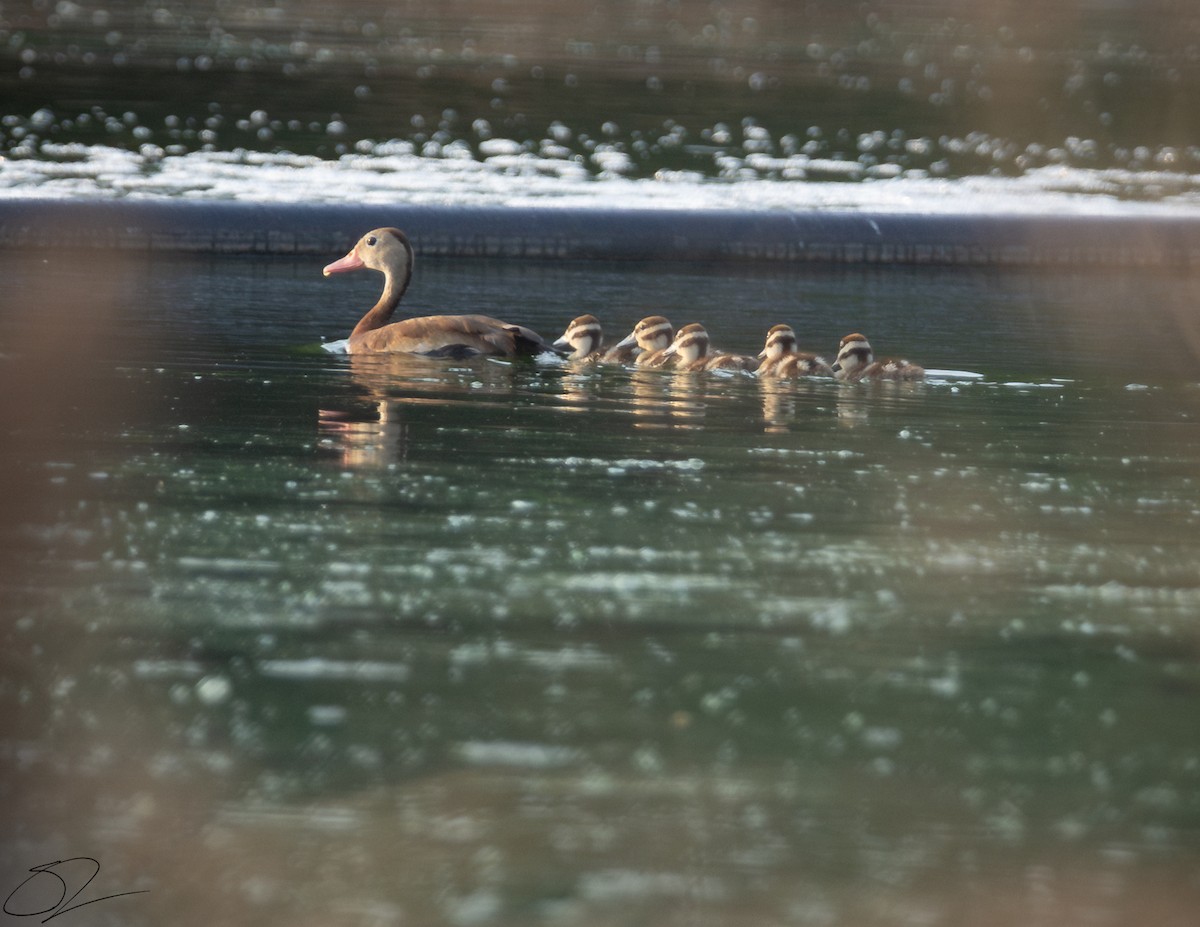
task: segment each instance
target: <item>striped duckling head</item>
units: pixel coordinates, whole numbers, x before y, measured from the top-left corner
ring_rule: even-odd
[[[764,347],[758,355],[759,359],[770,361],[777,360],[783,356],[797,351],[797,340],[794,330],[787,324],[777,324],[768,331]]]
[[[595,316],[588,314],[577,317],[571,321],[562,335],[554,342],[554,346],[564,348],[570,348],[573,352],[571,356],[578,358],[586,357],[599,351],[602,339],[602,326]]]
[[[673,328],[671,324],[665,317],[656,315],[644,318],[638,322],[631,333],[619,343],[617,347],[625,347],[635,345],[643,351],[655,351],[664,349],[670,344],[673,333]]]
[[[859,333],[852,333],[842,338],[839,347],[838,353],[832,369],[836,377],[840,379],[853,379],[874,362],[874,355],[871,347],[865,336]]]
[[[701,324],[693,323],[684,326],[676,333],[673,340],[666,350],[667,354],[675,356],[679,365],[684,366],[692,364],[708,355],[709,337],[707,332]]]

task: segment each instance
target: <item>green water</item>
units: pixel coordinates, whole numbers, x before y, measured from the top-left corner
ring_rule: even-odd
[[[103,869],[81,898],[148,889],[83,909],[99,923],[841,925],[1190,924],[1200,898],[1200,735],[1196,734],[1200,408],[1194,278],[1146,275],[980,273],[963,270],[811,270],[421,262],[410,298],[413,309],[482,308],[556,335],[575,314],[595,312],[617,338],[648,313],[705,323],[719,347],[754,352],[769,324],[788,320],[825,352],[848,330],[865,330],[880,351],[982,376],[894,387],[792,384],[567,365],[353,359],[310,349],[344,334],[374,297],[377,278],[323,281],[313,261],[205,261],[12,253],[0,257],[7,294],[0,320],[2,681],[6,893],[41,862],[88,855]]]
[[[1196,13],[1185,6],[1062,0],[1052,5],[890,0],[864,4],[762,0],[751,4],[564,0],[497,4],[472,0],[450,4],[364,0],[335,4],[303,2],[238,6],[220,0],[148,5],[114,0],[101,6],[40,4],[0,14],[0,89],[7,104],[0,117],[0,148],[11,157],[63,161],[65,176],[84,153],[75,144],[144,151],[148,171],[164,156],[199,150],[300,152],[330,158],[396,139],[435,149],[461,144],[478,157],[487,139],[514,139],[531,152],[551,143],[598,171],[590,156],[605,149],[628,155],[631,177],[681,170],[721,176],[721,155],[810,155],[957,177],[1001,172],[1012,177],[1048,164],[1168,172],[1153,184],[1130,184],[1127,195],[1155,199],[1181,184],[1188,190],[1200,156],[1197,116]]]

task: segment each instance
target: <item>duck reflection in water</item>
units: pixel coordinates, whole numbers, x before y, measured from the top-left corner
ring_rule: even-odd
[[[342,466],[351,469],[380,469],[407,459],[411,448],[409,410],[418,407],[474,406],[490,397],[513,394],[517,368],[507,362],[486,358],[478,358],[457,362],[408,354],[365,354],[347,357],[351,378],[362,397],[345,408],[327,408],[318,410],[318,424],[322,447],[337,452]]]

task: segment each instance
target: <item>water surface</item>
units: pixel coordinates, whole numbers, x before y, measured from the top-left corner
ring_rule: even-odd
[[[14,810],[2,866],[14,886],[32,865],[80,854],[102,862],[96,894],[149,890],[91,907],[110,923],[535,924],[1188,924],[1200,899],[1200,744],[1190,712],[1197,694],[1198,357],[1194,279],[1163,274],[1000,273],[953,269],[830,270],[423,260],[409,298],[413,310],[481,308],[554,334],[574,315],[593,311],[617,338],[644,314],[705,323],[719,347],[755,352],[768,325],[787,320],[826,352],[849,330],[865,330],[880,351],[981,375],[900,386],[783,383],[553,363],[439,362],[326,354],[317,345],[343,336],[376,294],[378,277],[319,278],[319,262],[10,252],[0,260],[8,294],[0,322],[6,498],[2,525],[6,798]]]
[[[182,197],[215,200],[458,204],[665,205],[676,208],[829,209],[1109,213],[1113,211],[1194,212],[1200,183],[1200,129],[1192,103],[1198,91],[1195,13],[1176,4],[1120,4],[1067,0],[1052,5],[885,1],[864,5],[824,2],[594,4],[588,0],[512,3],[398,4],[376,0],[233,7],[225,2],[146,5],[115,0],[102,5],[68,3],[0,12],[0,153],[0,197]]]

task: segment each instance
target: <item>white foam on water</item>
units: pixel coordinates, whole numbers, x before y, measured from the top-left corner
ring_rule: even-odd
[[[492,139],[476,158],[467,146],[451,144],[419,152],[410,144],[382,144],[332,160],[286,152],[202,151],[171,154],[134,152],[105,146],[76,144],[57,146],[48,158],[6,158],[0,176],[0,198],[98,199],[147,198],[313,204],[524,206],[529,207],[721,210],[862,211],[870,213],[1118,216],[1197,215],[1200,211],[1200,175],[1157,171],[1099,170],[1060,166],[1032,169],[1017,177],[981,176],[938,178],[917,170],[864,175],[859,164],[793,157],[781,173],[777,158],[725,156],[718,178],[691,171],[660,171],[653,177],[632,178],[627,156],[617,151],[597,151],[591,158],[597,173],[553,150],[532,152],[507,139]]]

